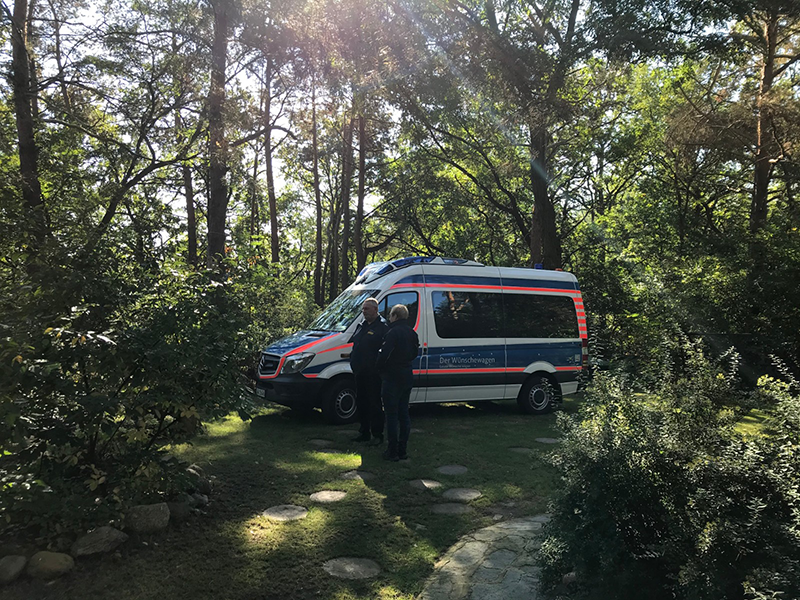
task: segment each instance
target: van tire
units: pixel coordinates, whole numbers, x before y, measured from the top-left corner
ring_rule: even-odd
[[[553,406],[557,400],[559,393],[559,385],[551,378],[544,375],[533,375],[528,378],[520,391],[517,400],[519,407],[524,413],[531,414],[545,414],[551,411]]]
[[[322,409],[323,414],[327,421],[332,424],[343,424],[355,421],[357,417],[356,404],[356,389],[354,379],[350,377],[339,377],[331,382],[325,391],[323,396]]]

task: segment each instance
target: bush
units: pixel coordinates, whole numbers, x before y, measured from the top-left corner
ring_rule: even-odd
[[[779,591],[789,598],[800,597],[800,399],[792,385],[765,378],[756,394],[740,392],[735,376],[736,356],[730,355],[718,365],[709,361],[698,345],[684,341],[663,346],[664,359],[653,390],[636,394],[630,380],[615,374],[597,377],[590,388],[585,409],[580,416],[558,415],[565,442],[553,457],[565,483],[552,505],[553,517],[541,552],[544,582],[552,591],[567,572],[576,572],[575,598],[662,598],[711,599],[766,598]],[[769,402],[775,417],[772,434],[745,439],[735,431],[735,423],[750,406]]]
[[[232,263],[225,277],[191,270],[179,263],[148,270],[119,259],[111,248],[97,253],[92,262],[67,268],[69,257],[50,257],[49,261],[10,272],[0,291],[0,456],[0,532],[7,534],[24,532],[50,539],[66,530],[77,530],[114,520],[129,504],[165,498],[186,486],[182,467],[164,451],[168,445],[188,440],[202,430],[202,423],[237,410],[249,412],[252,399],[243,373],[256,340],[269,326],[278,331],[280,318],[263,314],[255,323],[251,314],[257,299],[267,297],[276,304],[291,304],[280,299],[280,281],[261,276],[262,288],[252,289],[252,272]]]

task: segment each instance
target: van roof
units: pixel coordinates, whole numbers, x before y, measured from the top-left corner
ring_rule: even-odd
[[[371,263],[363,268],[356,278],[354,284],[359,285],[373,281],[401,269],[412,266],[419,265],[484,268],[497,270],[501,276],[511,277],[528,278],[535,274],[537,278],[547,279],[576,281],[575,277],[570,273],[559,270],[547,270],[540,268],[502,267],[489,267],[478,262],[467,259],[435,256],[414,256],[391,261]]]

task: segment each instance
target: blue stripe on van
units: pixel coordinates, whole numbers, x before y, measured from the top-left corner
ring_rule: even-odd
[[[502,288],[535,288],[562,289],[566,291],[577,291],[578,287],[576,282],[557,280],[530,279],[470,276],[426,275],[415,275],[403,278],[393,285],[397,286],[418,284],[439,285],[480,286]]]
[[[420,284],[424,283],[424,279],[423,275],[414,275],[412,276],[404,277],[393,285],[416,284]]]
[[[529,279],[510,278],[502,278],[502,284],[504,288],[521,287],[532,287],[569,290],[579,290],[577,283],[572,281],[564,281]]]
[[[525,367],[534,362],[541,361],[547,362],[557,367],[570,366],[581,367],[581,357],[582,347],[580,341],[570,342],[519,344],[509,343],[506,348],[507,364],[508,368],[516,368]]]

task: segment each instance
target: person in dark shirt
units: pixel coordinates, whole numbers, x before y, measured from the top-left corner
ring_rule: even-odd
[[[350,341],[353,345],[350,355],[350,364],[356,380],[356,399],[357,411],[360,423],[359,434],[353,441],[360,442],[373,442],[376,446],[383,443],[384,416],[381,403],[381,380],[375,364],[388,326],[385,321],[379,314],[377,299],[369,298],[362,303],[363,322],[359,324]]]
[[[412,364],[419,351],[419,340],[417,334],[408,324],[408,308],[404,305],[398,304],[391,308],[389,328],[380,350],[377,363],[382,381],[381,390],[387,425],[388,449],[382,454],[385,460],[396,461],[407,458],[407,446],[411,424],[409,410],[410,393],[413,386],[413,375]]]

